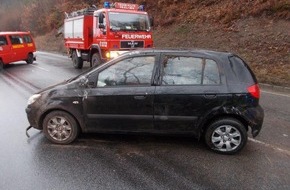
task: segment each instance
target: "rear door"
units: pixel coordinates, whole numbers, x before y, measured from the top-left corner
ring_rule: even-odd
[[[9,46],[9,41],[7,39],[6,35],[0,35],[0,57],[4,63],[10,63],[12,60],[12,54],[11,47],[12,49],[11,43]]]
[[[215,107],[219,105],[219,97],[224,88],[221,84],[221,80],[217,63],[213,60],[204,58],[200,56],[193,56],[189,54],[180,55],[178,54],[164,54],[162,57],[160,78],[159,85],[156,89],[154,100],[154,121],[155,129],[160,132],[173,133],[181,133],[190,132],[197,133],[199,129],[197,125],[205,114]]]
[[[153,130],[153,101],[155,88],[152,84],[154,78],[155,64],[157,57],[154,53],[152,55],[128,57],[112,65],[111,65],[99,72],[96,87],[88,90],[87,98],[83,100],[86,117],[86,125],[89,131],[139,132],[147,132]]]

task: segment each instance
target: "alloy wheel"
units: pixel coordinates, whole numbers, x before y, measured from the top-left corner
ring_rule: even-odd
[[[238,129],[230,125],[222,125],[214,130],[211,137],[212,144],[220,151],[225,152],[232,151],[234,150],[241,144],[242,138],[241,134]]]

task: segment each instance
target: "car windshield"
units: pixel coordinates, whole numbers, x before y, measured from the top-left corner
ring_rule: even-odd
[[[125,53],[120,56],[116,58],[112,59],[105,63],[98,66],[94,66],[88,69],[74,77],[73,77],[65,81],[68,82],[72,82],[78,79],[83,78],[83,76],[89,76],[87,75],[91,74],[92,71],[95,70],[96,67],[100,68],[105,66],[107,64],[111,64],[111,62],[115,62],[117,60],[121,59],[123,55],[125,55],[128,53]]]
[[[149,31],[150,29],[149,20],[147,15],[141,14],[120,13],[114,12],[110,12],[109,14],[110,28],[111,30],[116,31],[122,30],[125,31]]]

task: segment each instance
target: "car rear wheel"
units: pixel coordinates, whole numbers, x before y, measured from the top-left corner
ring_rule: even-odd
[[[43,130],[46,137],[51,141],[58,144],[68,144],[75,140],[78,136],[80,131],[79,127],[75,119],[69,114],[65,112],[61,111],[54,111],[50,113],[44,118],[43,125]]]
[[[78,57],[76,51],[73,51],[72,56],[72,60],[74,68],[79,69],[81,69],[83,66],[83,61],[81,57]]]
[[[206,131],[205,136],[205,140],[208,147],[214,151],[219,153],[226,154],[232,154],[236,153],[242,149],[245,145],[247,141],[247,132],[245,126],[239,121],[235,119],[231,118],[224,118],[216,121],[210,124]]]
[[[33,54],[31,53],[29,53],[27,57],[26,63],[28,64],[32,64],[34,60]]]

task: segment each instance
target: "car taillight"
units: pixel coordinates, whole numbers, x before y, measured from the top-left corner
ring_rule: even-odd
[[[256,85],[253,85],[247,88],[248,91],[251,95],[252,96],[255,98],[259,99],[260,97],[260,89],[258,85],[259,84],[254,84]]]

